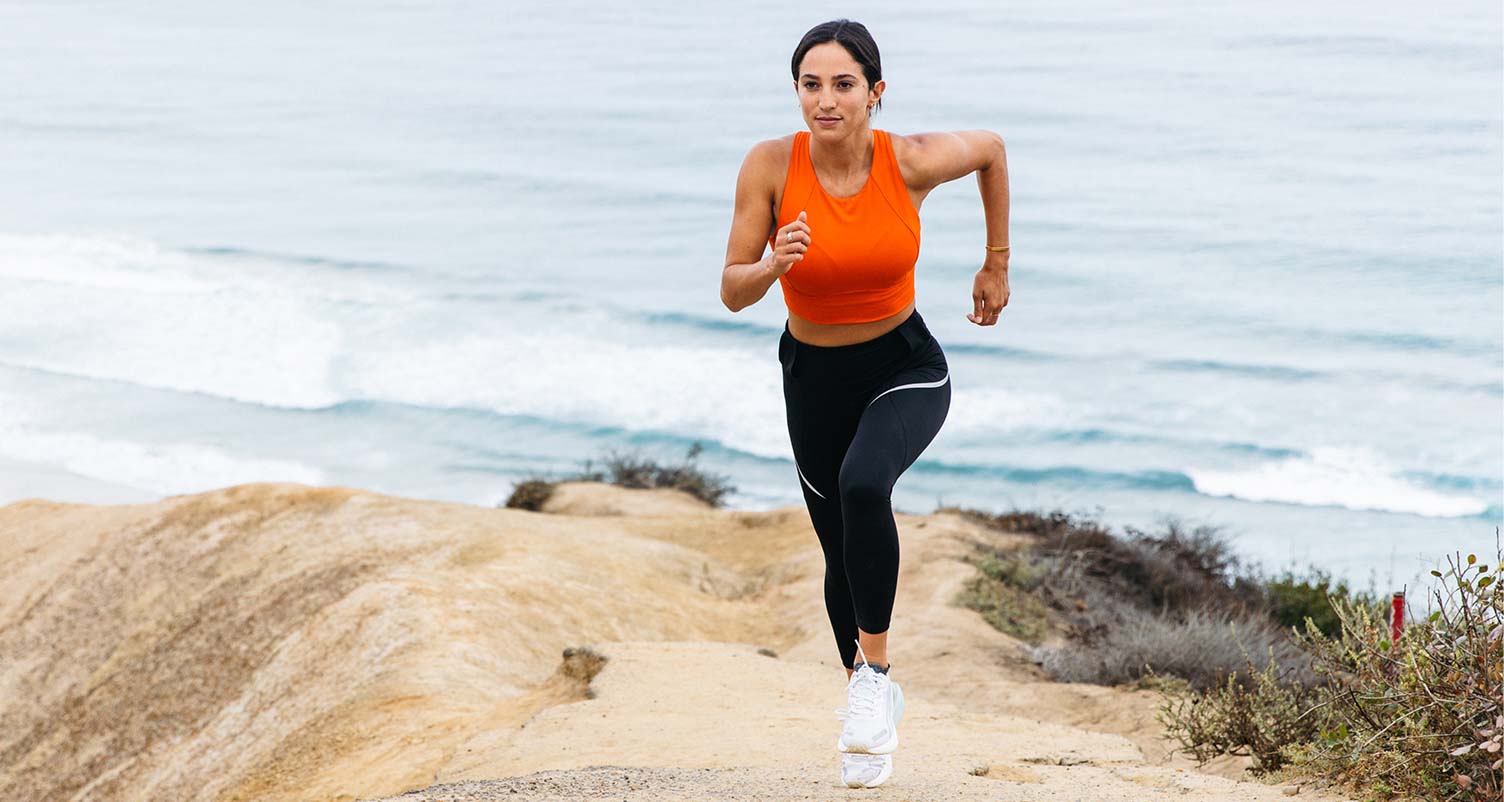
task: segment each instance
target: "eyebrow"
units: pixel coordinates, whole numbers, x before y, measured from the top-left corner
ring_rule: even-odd
[[[849,78],[856,78],[857,76],[850,74],[842,74],[834,76],[834,79]],[[801,76],[801,80],[811,78],[819,79],[819,76],[807,73]]]

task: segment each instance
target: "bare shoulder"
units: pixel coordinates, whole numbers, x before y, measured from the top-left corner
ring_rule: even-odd
[[[744,170],[752,170],[759,180],[772,181],[776,179],[780,184],[787,169],[791,157],[793,144],[796,134],[790,134],[786,136],[758,141],[751,147],[744,162]]]
[[[728,240],[727,265],[748,263],[758,259],[777,227],[777,211],[791,154],[794,135],[759,141],[748,150],[737,177],[732,225]]]
[[[894,155],[907,181],[914,187],[928,189],[985,167],[992,157],[994,142],[999,151],[1002,147],[1002,138],[992,131],[983,130],[921,132],[905,135],[889,132]]]

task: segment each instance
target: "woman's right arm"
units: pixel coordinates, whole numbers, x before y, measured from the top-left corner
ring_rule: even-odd
[[[736,312],[760,300],[774,282],[796,262],[800,260],[809,240],[808,229],[802,211],[799,219],[777,230],[774,252],[765,256],[768,234],[775,222],[772,209],[774,190],[772,179],[775,169],[774,148],[781,144],[776,140],[767,140],[754,146],[745,158],[737,180],[734,213],[721,284],[721,298],[727,309]],[[792,242],[787,234],[794,231]]]

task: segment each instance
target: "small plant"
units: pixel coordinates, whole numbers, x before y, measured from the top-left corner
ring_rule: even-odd
[[[554,488],[554,483],[538,478],[530,478],[519,482],[503,505],[508,508],[514,508],[532,511],[541,511],[543,506],[551,496]]]
[[[1322,729],[1323,720],[1313,712],[1319,710],[1319,690],[1285,676],[1271,647],[1264,667],[1260,670],[1244,651],[1245,671],[1227,674],[1223,683],[1202,693],[1189,686],[1166,684],[1161,686],[1161,701],[1156,717],[1185,750],[1203,763],[1223,754],[1253,756],[1255,773],[1263,773],[1281,768],[1289,759],[1284,750],[1287,745],[1313,740]]]
[[[539,476],[527,477],[517,485],[502,506],[539,511],[558,483],[570,481],[602,482],[630,488],[671,488],[684,491],[716,507],[720,507],[725,496],[735,491],[735,487],[728,482],[727,477],[710,474],[693,464],[704,448],[699,442],[694,442],[688,452],[685,461],[678,465],[663,465],[635,454],[621,454],[611,450],[604,461],[606,471],[592,470],[593,460],[586,460],[583,471],[553,480]]]

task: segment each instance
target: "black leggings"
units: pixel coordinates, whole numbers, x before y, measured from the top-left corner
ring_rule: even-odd
[[[889,627],[898,577],[899,543],[890,494],[897,480],[937,435],[947,415],[951,397],[947,359],[916,309],[899,327],[870,341],[835,347],[815,346],[796,340],[785,325],[779,344],[788,427],[799,481],[825,558],[824,592],[827,611],[844,666],[854,668],[858,627],[870,634],[883,634]]]

